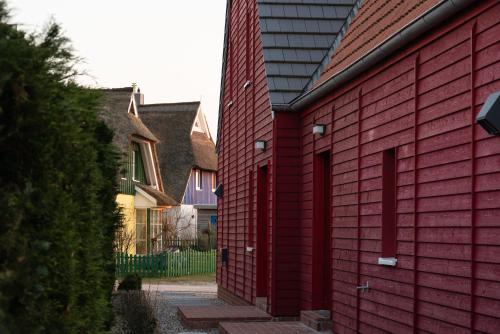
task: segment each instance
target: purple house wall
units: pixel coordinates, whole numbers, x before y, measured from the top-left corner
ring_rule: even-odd
[[[189,205],[217,205],[217,199],[213,192],[214,186],[212,176],[215,172],[203,170],[201,171],[202,181],[202,186],[199,191],[196,187],[196,169],[192,169],[190,177],[187,185],[182,204]]]

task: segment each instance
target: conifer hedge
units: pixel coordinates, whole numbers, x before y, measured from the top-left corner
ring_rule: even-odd
[[[24,32],[10,22],[4,1],[0,0],[0,333],[93,333],[107,331],[112,317],[110,298],[114,281],[113,239],[120,220],[115,201],[118,164],[117,155],[111,143],[113,134],[98,117],[99,93],[76,85],[74,66],[76,59],[57,25],[53,24],[43,33],[35,36]]]

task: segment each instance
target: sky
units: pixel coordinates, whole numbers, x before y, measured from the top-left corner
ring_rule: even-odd
[[[70,38],[77,55],[85,60],[81,67],[90,75],[79,79],[82,84],[98,87],[112,88],[130,86],[135,82],[145,96],[145,103],[192,101],[200,100],[213,136],[216,134],[224,31],[225,0],[135,0],[9,0],[8,4],[11,10],[12,22],[20,24],[22,28],[28,31],[41,30],[52,19],[61,24],[66,36]]]

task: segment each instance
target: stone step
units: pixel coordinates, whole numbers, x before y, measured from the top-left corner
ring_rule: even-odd
[[[257,297],[256,300],[255,306],[265,312],[267,312],[267,297]]]
[[[178,306],[178,312],[179,318],[181,322],[185,327],[195,329],[200,329],[217,328],[220,322],[244,322],[269,321],[273,318],[270,315],[254,306],[239,306],[225,305],[223,306]]]
[[[271,322],[222,322],[219,326],[219,333],[222,334],[314,334],[318,332],[300,322],[281,322],[273,321]]]
[[[332,329],[332,322],[330,318],[330,312],[327,310],[313,310],[309,311],[301,311],[300,316],[301,322],[307,326],[317,331],[326,331]]]

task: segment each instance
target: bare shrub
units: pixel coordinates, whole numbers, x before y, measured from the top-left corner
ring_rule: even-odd
[[[149,292],[143,291],[122,291],[117,294],[115,298],[115,305],[118,315],[121,320],[124,333],[137,334],[153,334],[158,332],[157,328],[158,324],[155,315],[155,306],[151,300]]]

